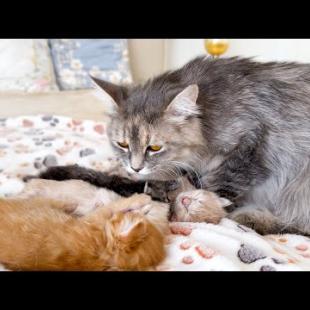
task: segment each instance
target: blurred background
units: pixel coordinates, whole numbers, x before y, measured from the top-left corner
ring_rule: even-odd
[[[152,39],[146,40],[135,39],[129,41],[129,46],[132,53],[133,67],[135,77],[139,80],[143,80],[147,76],[168,69],[173,69],[177,68],[196,56],[206,54],[205,39],[162,39],[156,40]],[[310,62],[310,39],[227,39],[228,47],[226,51],[221,57],[239,56],[252,57],[260,61],[289,61]],[[150,62],[148,56],[145,60],[144,52],[155,61]],[[220,39],[208,39],[216,41]]]
[[[65,115],[78,118],[100,119],[104,114],[103,104],[94,97],[89,74],[118,84],[139,83],[166,70],[178,68],[194,57],[200,55],[210,55],[214,57],[223,57],[238,56],[253,57],[260,61],[289,61],[310,62],[310,40],[305,39],[163,39],[19,39],[0,39],[0,117],[40,114],[44,113]]]

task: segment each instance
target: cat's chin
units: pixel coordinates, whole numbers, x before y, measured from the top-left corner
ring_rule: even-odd
[[[150,170],[148,169],[142,169],[141,172],[136,172],[129,167],[125,165],[125,169],[127,174],[131,180],[136,181],[170,181],[175,180],[175,176],[170,176],[172,175],[162,173],[158,174],[155,172],[150,172]]]
[[[131,179],[134,181],[148,181],[153,179],[151,175],[145,175],[133,174],[129,174]]]
[[[129,173],[127,174],[129,179],[135,182],[146,181],[149,179],[145,179],[144,176],[140,176],[136,174],[131,174]]]

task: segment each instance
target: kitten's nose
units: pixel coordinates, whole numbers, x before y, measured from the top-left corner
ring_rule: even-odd
[[[188,197],[186,196],[182,198],[181,203],[186,207],[188,207],[191,203],[191,199]]]

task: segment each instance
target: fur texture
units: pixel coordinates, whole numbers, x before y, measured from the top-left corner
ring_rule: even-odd
[[[153,201],[151,197],[147,195],[134,195],[132,199],[128,201],[128,208],[124,207],[126,200],[121,200],[122,197],[114,192],[105,188],[100,188],[80,180],[72,180],[60,181],[41,179],[31,179],[26,183],[22,192],[14,198],[24,199],[33,198],[46,198],[52,200],[58,200],[64,211],[75,216],[83,216],[97,209],[103,208],[112,210],[113,212],[120,211],[140,212],[145,215],[147,219],[159,229],[163,234],[167,234],[169,205],[164,203]],[[117,205],[117,201],[124,202]],[[115,202],[114,205],[110,203]]]
[[[98,188],[86,182],[79,180],[58,181],[41,179],[32,179],[26,183],[24,190],[16,197],[21,199],[30,198],[39,198],[58,199],[61,207],[68,213],[78,216],[82,216],[93,211],[97,208],[108,207],[111,202],[121,199],[121,197],[112,191],[104,188]],[[179,180],[180,184],[174,191],[167,192],[171,204],[170,211],[170,216],[173,221],[205,222],[214,223],[218,223],[221,219],[227,215],[226,208],[232,205],[230,201],[217,195],[217,194],[203,190],[196,190],[192,184],[185,178]],[[127,210],[120,205],[120,209],[124,211],[132,211],[136,209],[144,213],[148,220],[153,224],[165,235],[167,232],[167,221],[168,205],[154,202],[144,205],[143,208],[139,207],[139,200],[137,200],[138,204],[132,202]],[[188,202],[187,204],[183,203],[185,198]],[[120,210],[118,207],[112,211]],[[148,198],[148,202],[151,202],[151,198]]]
[[[69,165],[67,166],[56,166],[50,167],[45,171],[35,176],[28,176],[23,179],[26,183],[34,179],[41,179],[61,181],[70,180],[81,180],[100,188],[104,188],[124,197],[129,197],[135,193],[141,193],[145,192],[146,186],[146,182],[129,179],[125,177],[117,175],[110,175],[110,174],[83,167],[76,165]],[[167,181],[159,181],[153,180],[147,184],[147,192],[152,198],[154,200],[165,202],[169,201],[167,194],[171,189],[178,185],[178,182],[173,180]]]
[[[171,217],[173,221],[186,222],[206,222],[215,224],[219,223],[221,219],[227,216],[227,213],[224,208],[227,206],[232,205],[230,201],[224,198],[219,197],[214,193],[203,190],[190,190],[192,191],[183,192],[178,195],[173,205],[172,217]]]
[[[114,101],[114,109],[111,114],[111,122],[108,133],[116,153],[122,160],[127,171],[140,180],[163,179],[175,179],[181,168],[196,175],[197,186],[213,191],[237,203],[248,216],[258,208],[266,210],[265,214],[271,214],[266,223],[266,233],[274,219],[304,233],[310,233],[310,193],[309,189],[310,162],[309,158],[310,140],[310,65],[294,63],[259,63],[249,59],[231,58],[212,59],[200,56],[178,70],[167,72],[143,84],[126,89],[100,81],[96,81],[104,96],[108,93]],[[149,151],[149,145],[161,145],[160,152]],[[119,142],[126,143],[127,147],[120,147]],[[241,221],[240,210],[236,219]],[[135,171],[138,165],[139,171]]]
[[[29,198],[45,198],[62,201],[66,207],[65,211],[74,215],[81,216],[86,214],[94,210],[99,207],[106,207],[112,202],[121,198],[121,196],[112,191],[105,188],[98,188],[88,183],[81,180],[76,180],[60,181],[40,179],[31,179],[26,183],[22,192],[15,197],[24,199]]]
[[[106,270],[110,269],[133,270],[142,270],[157,264],[165,257],[163,229],[167,227],[167,206],[150,200],[150,196],[142,195],[135,195],[129,198],[121,198],[111,203],[107,206],[98,208],[83,217],[75,217],[65,213],[66,203],[62,201],[57,201],[46,198],[4,199],[0,200],[0,262],[7,268],[11,270]],[[156,209],[159,209],[160,225],[156,225]],[[147,214],[151,215],[149,220]]]

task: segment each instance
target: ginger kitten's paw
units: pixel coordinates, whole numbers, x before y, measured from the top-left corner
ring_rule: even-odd
[[[202,222],[205,222],[217,224],[223,218],[228,214],[223,208],[231,204],[229,200],[220,197],[215,193],[204,190],[194,190],[180,193],[177,197],[175,201],[172,213],[172,221]]]
[[[143,194],[135,194],[131,197],[127,199],[130,199],[130,208],[135,209],[139,209],[148,204],[152,201],[152,199],[149,195]]]
[[[88,203],[78,204],[75,209],[71,214],[79,217],[84,216],[90,213],[96,209],[101,208],[105,206],[104,204],[89,202],[91,203]]]

